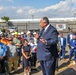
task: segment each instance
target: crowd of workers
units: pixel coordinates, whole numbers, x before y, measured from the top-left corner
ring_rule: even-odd
[[[31,70],[30,66],[34,67],[35,68],[36,67],[36,63],[37,57],[36,58],[37,46],[37,39],[38,33],[34,32],[33,34],[29,31],[28,30],[26,34],[23,33],[25,32],[19,32],[21,33],[17,32],[14,32],[9,34],[8,32],[8,34],[1,32],[0,35],[0,69],[1,73],[5,73],[5,61],[7,61],[8,65],[7,63],[8,67],[8,72],[9,74],[12,70],[12,68],[13,66],[15,73],[20,65],[21,63],[23,65],[24,71],[24,72],[28,69],[24,67],[28,67],[27,66],[29,67],[27,68]],[[22,55],[23,57],[21,60]]]
[[[7,34],[3,32],[0,32],[0,73],[5,73],[5,65],[6,67],[5,62],[6,60],[8,64],[7,65],[8,73],[10,74],[12,70],[12,66],[13,67],[15,72],[17,71],[19,66],[21,65],[19,64],[22,64],[24,71],[25,74],[27,71],[28,75],[30,75],[31,69],[31,67],[34,68],[36,67],[37,55],[36,57],[37,51],[37,42],[38,36],[39,36],[37,32],[30,33],[32,32],[28,31],[26,33],[22,32],[18,32],[8,33]],[[70,30],[70,32],[67,36],[67,38],[63,36],[63,35],[62,31],[60,34],[59,32],[58,41],[58,47],[59,59],[65,59],[65,53],[66,45],[68,45],[70,52],[69,57],[69,61],[71,61],[72,55],[74,52],[74,65],[76,62],[76,34],[71,31],[73,30]],[[58,64],[56,66],[58,69]],[[23,59],[22,57],[23,55]]]

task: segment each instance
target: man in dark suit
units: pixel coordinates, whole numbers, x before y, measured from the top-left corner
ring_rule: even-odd
[[[54,75],[55,73],[55,69],[56,59],[58,56],[57,48],[58,38],[58,33],[56,29],[51,25],[50,25],[49,21],[47,17],[43,17],[40,21],[40,25],[42,28],[41,32],[40,33],[38,40],[37,53],[37,57],[40,62],[41,67],[43,74],[44,75]]]
[[[60,57],[61,55],[64,60],[65,58],[65,54],[66,42],[66,38],[64,37],[62,32],[61,31],[60,36],[58,39],[59,43],[60,41],[61,48]]]
[[[70,42],[72,39],[73,35],[72,28],[71,30],[70,28],[69,33],[67,36],[67,44],[70,50]]]
[[[70,52],[69,56],[69,60],[70,62],[73,52],[71,49],[71,45],[70,47],[71,43],[72,38],[73,40],[73,33],[71,28],[69,31],[69,34],[67,36],[67,44],[69,48]]]
[[[71,41],[70,42],[70,52],[69,59],[70,61],[74,52],[74,59],[76,64],[76,33],[73,33],[73,37]]]

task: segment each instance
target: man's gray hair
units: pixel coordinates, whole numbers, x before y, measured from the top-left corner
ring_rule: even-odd
[[[49,25],[49,19],[46,17],[41,18],[45,21],[44,22],[48,23]]]

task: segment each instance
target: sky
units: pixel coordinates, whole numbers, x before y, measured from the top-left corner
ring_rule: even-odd
[[[49,18],[65,18],[72,17],[76,16],[76,0],[0,0],[0,18],[4,16],[7,16],[11,19],[27,19],[36,18],[40,18],[44,16],[47,16]]]

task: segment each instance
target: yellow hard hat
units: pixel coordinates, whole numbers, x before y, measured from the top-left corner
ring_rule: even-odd
[[[18,35],[18,32],[13,33],[16,35]]]

